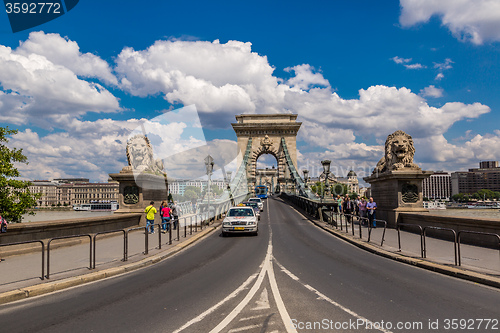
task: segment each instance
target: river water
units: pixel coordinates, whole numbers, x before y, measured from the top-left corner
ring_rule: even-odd
[[[500,219],[500,209],[471,209],[465,208],[463,209],[429,209],[429,213],[434,215],[451,216],[468,217],[475,218],[473,217],[481,218],[485,218]]]
[[[49,221],[66,219],[91,217],[111,215],[114,213],[110,211],[72,211],[37,211],[36,215],[32,216],[25,214],[24,216],[23,222],[28,222]],[[500,219],[500,211],[497,209],[464,209],[430,209],[428,213],[437,215],[448,216],[475,217],[486,218]]]
[[[72,211],[36,211],[36,215],[29,215],[27,214],[23,215],[23,222],[28,222],[51,221],[56,220],[71,219],[93,217],[111,215],[114,213],[111,211],[76,211],[70,210]]]

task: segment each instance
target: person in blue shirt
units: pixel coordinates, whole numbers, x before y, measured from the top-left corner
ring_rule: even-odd
[[[371,198],[370,196],[369,201],[366,205],[367,211],[368,212],[369,224],[371,224],[375,229],[376,227],[376,223],[375,218],[376,220],[376,213],[377,205],[374,201],[372,196]]]

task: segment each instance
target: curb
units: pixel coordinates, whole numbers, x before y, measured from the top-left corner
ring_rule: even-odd
[[[363,240],[353,238],[347,234],[341,233],[336,230],[329,228],[317,221],[305,215],[294,207],[292,206],[294,210],[312,223],[318,227],[355,246],[374,254],[403,263],[432,271],[442,274],[462,279],[500,289],[500,278],[495,277],[485,274],[448,266],[430,261],[423,258],[414,258],[391,252],[380,248]]]
[[[218,223],[201,231],[192,237],[169,248],[163,253],[156,254],[133,263],[127,264],[117,267],[109,268],[78,276],[67,278],[52,282],[47,282],[6,292],[0,294],[0,305],[53,292],[103,279],[129,272],[152,265],[170,257],[216,230],[221,225]]]

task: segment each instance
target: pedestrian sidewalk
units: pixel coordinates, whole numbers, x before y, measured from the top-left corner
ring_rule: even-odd
[[[178,252],[214,230],[221,224],[217,221],[209,226],[191,226],[189,218],[180,220],[180,228],[172,231],[170,244],[169,233],[158,233],[158,225],[155,225],[155,234],[145,234],[145,229],[130,231],[128,235],[128,249],[127,261],[123,261],[125,253],[124,233],[117,233],[107,237],[97,236],[95,244],[95,268],[91,269],[93,267],[94,245],[89,242],[89,237],[86,242],[75,245],[50,249],[50,259],[45,248],[44,266],[42,263],[42,256],[41,245],[39,251],[26,253],[3,258],[0,264],[0,304],[39,295],[120,274],[153,264]]]
[[[353,224],[347,223],[347,231],[344,219],[341,230],[340,222],[335,225],[309,218],[312,222],[318,226],[361,248],[380,255],[399,261],[445,274],[500,288],[500,250],[496,249],[464,244],[460,244],[460,256],[458,256],[458,248],[455,252],[454,242],[429,237],[425,237],[425,258],[422,258],[422,250],[420,234],[400,230],[401,252],[399,249],[397,229],[384,229],[383,224],[379,222],[376,228],[371,228],[370,234],[367,226],[361,226],[361,238],[359,222],[355,219]],[[455,265],[455,261],[461,262],[461,266]],[[370,235],[370,243],[367,241]]]

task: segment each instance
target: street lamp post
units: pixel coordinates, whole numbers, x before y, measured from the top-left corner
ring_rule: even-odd
[[[208,198],[207,215],[207,219],[211,218],[210,217],[210,195],[211,177],[213,170],[214,162],[213,158],[209,155],[205,158],[205,162],[208,179],[208,193],[207,191]],[[207,221],[207,225],[209,223],[208,219]]]
[[[235,205],[234,200],[231,189],[230,185],[232,172],[230,171],[229,171],[226,173],[227,177],[227,188],[229,196],[231,203],[232,207],[233,206]]]
[[[305,187],[307,190],[308,186],[307,184],[309,179],[308,176],[309,171],[307,169],[303,169],[305,170],[302,170],[304,177]]]
[[[331,161],[329,160],[324,160],[320,162],[323,166],[324,171],[325,175],[325,185],[324,193],[326,192],[327,196],[329,193],[329,186],[328,179],[330,171],[330,167]]]

